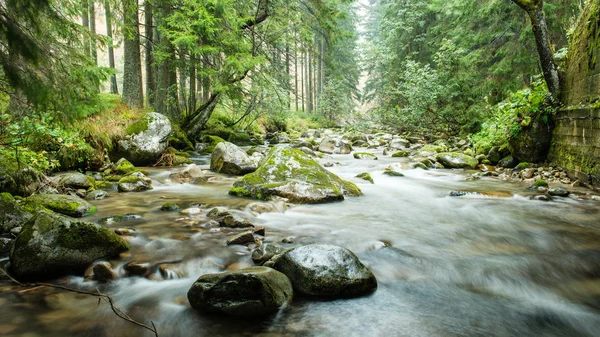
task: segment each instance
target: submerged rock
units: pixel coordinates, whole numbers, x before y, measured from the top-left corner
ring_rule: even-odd
[[[115,233],[97,224],[86,222],[76,221],[54,213],[42,211],[24,225],[20,235],[16,239],[10,257],[12,271],[19,279],[28,280],[44,280],[82,271],[97,259],[113,257],[129,249],[128,244]]]
[[[275,268],[288,276],[292,282],[294,289],[301,293],[309,295],[333,297],[349,297],[363,295],[374,291],[377,287],[377,282],[373,274],[351,251],[338,246],[322,244],[314,244],[296,248],[282,255],[275,263]]]
[[[256,242],[252,230],[249,231],[246,231],[235,235],[227,239],[227,245],[243,245]]]
[[[192,286],[188,292],[187,296],[191,306],[197,310],[206,312],[221,313],[237,316],[259,316],[266,315],[276,312],[283,306],[292,301],[293,291],[290,281],[285,275],[271,268],[257,266],[230,272],[218,274],[206,274],[201,276]]]
[[[215,148],[211,156],[210,169],[215,172],[236,175],[242,175],[253,172],[257,169],[257,165],[247,154],[247,153],[232,143],[226,142],[220,142]]]
[[[156,162],[168,147],[168,140],[172,130],[171,124],[167,116],[154,112],[151,112],[144,115],[135,123],[129,126],[126,131],[127,135],[125,139],[118,141],[118,150],[123,153],[123,156],[136,165],[148,165]]]
[[[437,154],[436,159],[439,162],[446,168],[456,168],[471,169],[475,169],[478,164],[479,164],[478,160],[470,156],[464,154],[453,152],[445,152]]]
[[[253,173],[246,175],[235,182],[229,193],[233,195],[250,197],[258,199],[268,200],[272,196],[280,196],[286,198],[293,203],[320,203],[344,200],[344,196],[358,196],[363,194],[356,185],[342,179],[328,171],[303,152],[299,150],[284,146],[277,146],[270,151],[263,160],[261,166]]]
[[[353,156],[354,156],[355,159],[366,160],[378,160],[377,156],[371,153],[367,152],[354,152]]]
[[[117,274],[114,272],[110,263],[104,261],[96,264],[93,268],[93,274],[92,278],[97,281],[100,282],[106,282],[117,279]]]
[[[368,172],[364,172],[360,174],[355,177],[369,182],[372,184],[374,184],[374,181],[370,174]]]
[[[74,217],[83,217],[95,213],[98,209],[88,202],[80,198],[75,196],[56,194],[39,194],[27,198],[26,201],[38,204],[55,212]]]
[[[558,196],[565,197],[569,195],[570,193],[567,189],[560,187],[556,187],[558,188],[551,188],[548,190],[548,194],[552,196]]]

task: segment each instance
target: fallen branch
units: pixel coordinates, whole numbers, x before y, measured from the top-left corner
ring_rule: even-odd
[[[70,292],[98,297],[99,301],[103,300],[110,305],[111,309],[116,315],[122,319],[138,326],[146,329],[150,331],[157,337],[159,336],[157,329],[154,322],[150,321],[152,326],[147,325],[139,322],[130,317],[130,316],[115,305],[113,299],[109,295],[101,293],[96,287],[96,292],[90,292],[71,288],[59,285],[52,284],[46,283],[23,283],[17,280],[10,275],[7,271],[0,267],[0,270],[13,282],[17,284],[22,287],[31,289],[30,287],[38,288],[41,287],[46,287],[64,290]]]

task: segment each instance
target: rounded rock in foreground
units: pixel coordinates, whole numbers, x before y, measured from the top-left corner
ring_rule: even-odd
[[[210,274],[202,275],[192,286],[188,292],[187,296],[192,308],[200,311],[226,314],[236,316],[262,316],[276,312],[283,306],[291,301],[293,294],[292,286],[289,279],[282,273],[267,267],[252,267],[236,271],[217,274]]]
[[[332,297],[350,297],[363,295],[373,292],[377,287],[377,282],[375,276],[367,267],[363,265],[354,253],[342,247],[323,244],[313,244],[294,249],[283,255],[275,264],[275,268],[285,274],[292,282],[294,289],[299,292],[308,295]]]

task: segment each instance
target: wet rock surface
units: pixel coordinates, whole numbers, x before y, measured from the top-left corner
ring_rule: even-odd
[[[289,277],[295,290],[303,294],[316,296],[335,297],[350,297],[364,295],[374,291],[377,287],[377,282],[373,274],[353,253],[346,249],[338,246],[319,244],[314,244],[296,248],[284,254],[275,264],[275,268]]]
[[[202,275],[192,286],[188,292],[187,296],[192,308],[200,311],[222,313],[235,316],[262,316],[272,314],[291,301],[293,294],[291,283],[285,275],[273,269],[265,267],[252,267],[236,271],[217,274],[210,274]]]

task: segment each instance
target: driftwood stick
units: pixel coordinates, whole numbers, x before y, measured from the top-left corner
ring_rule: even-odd
[[[99,301],[103,300],[110,305],[111,309],[115,315],[122,319],[152,332],[157,337],[159,336],[157,329],[153,321],[150,321],[152,327],[135,320],[115,305],[111,296],[101,293],[96,287],[96,292],[91,292],[48,283],[22,283],[11,276],[7,271],[0,267],[0,271],[1,271],[13,282],[24,288],[29,288],[25,290],[30,290],[33,288],[46,287],[64,290],[70,292],[98,297]]]

